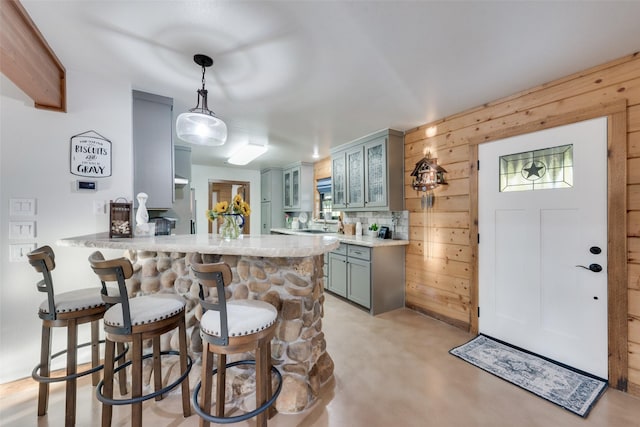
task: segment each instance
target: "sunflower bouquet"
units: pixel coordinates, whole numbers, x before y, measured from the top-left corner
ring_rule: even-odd
[[[244,224],[244,217],[250,215],[251,211],[250,205],[243,200],[242,196],[238,194],[233,199],[231,204],[227,201],[223,201],[216,203],[214,209],[208,210],[206,213],[209,220],[212,221],[217,219],[225,221],[220,224],[220,231],[223,238],[227,240],[237,238],[240,234],[240,230]]]

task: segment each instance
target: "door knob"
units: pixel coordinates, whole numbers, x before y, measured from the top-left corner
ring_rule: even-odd
[[[578,267],[586,269],[591,271],[597,273],[602,271],[602,266],[598,264],[592,263],[594,264],[590,264],[587,268],[587,266],[580,265],[576,265],[576,267]]]
[[[591,246],[589,250],[591,254],[596,254],[596,255],[601,253],[602,252],[600,247],[596,246]]]

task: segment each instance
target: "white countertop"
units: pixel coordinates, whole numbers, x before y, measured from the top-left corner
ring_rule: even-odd
[[[290,257],[294,258],[318,255],[331,251],[339,247],[339,240],[333,235],[313,235],[307,234],[302,236],[274,235],[243,235],[238,239],[226,241],[215,234],[194,234],[147,237],[121,238],[109,238],[109,233],[102,233],[61,239],[55,243],[60,246],[152,251],[161,252],[195,252],[211,254],[256,256],[269,257]]]
[[[315,234],[293,229],[285,228],[272,228],[270,232],[299,236],[314,236],[333,237],[344,243],[370,247],[393,246],[404,246],[409,245],[410,241],[406,240],[380,239],[374,236],[361,236],[349,235],[334,233],[321,233]]]

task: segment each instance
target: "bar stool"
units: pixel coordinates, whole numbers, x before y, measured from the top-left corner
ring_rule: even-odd
[[[103,287],[102,297],[106,303],[113,304],[106,312],[103,321],[106,334],[104,380],[97,385],[97,397],[102,403],[102,427],[111,426],[113,405],[132,404],[131,426],[142,426],[142,402],[152,398],[161,400],[163,394],[182,384],[182,402],[184,418],[191,415],[188,376],[192,366],[192,361],[187,352],[185,310],[185,300],[178,295],[158,294],[128,298],[125,280],[132,276],[133,268],[129,260],[125,258],[105,260],[101,252],[97,251],[89,256],[90,265],[100,279]],[[113,399],[113,374],[131,364],[132,387],[131,398],[125,399]],[[181,375],[173,382],[162,388],[161,355],[179,355]],[[153,357],[154,392],[142,395],[142,360]],[[131,360],[114,370],[114,345],[118,342],[131,343],[132,353]],[[160,336],[178,327],[179,351],[160,351]],[[116,282],[120,292],[116,295],[108,295],[105,291],[106,282]],[[143,340],[152,339],[152,354],[142,355]]]
[[[192,397],[195,410],[201,418],[200,427],[207,427],[210,422],[219,423],[230,423],[242,421],[257,416],[257,425],[263,427],[267,425],[267,420],[274,411],[272,407],[282,388],[282,377],[279,371],[271,365],[271,340],[275,334],[277,311],[270,303],[254,300],[238,300],[226,301],[225,288],[232,280],[232,271],[227,263],[200,264],[192,261],[192,270],[200,283],[200,303],[205,311],[200,322],[201,336],[203,340],[202,370],[201,381],[196,385]],[[255,365],[256,385],[256,409],[238,416],[224,417],[226,368],[238,365]],[[226,355],[231,354],[242,353],[255,350],[255,360],[243,360],[226,364]],[[217,385],[215,417],[209,413],[211,408],[212,377],[217,374]],[[203,286],[216,289],[218,302],[214,303],[206,300]],[[271,371],[278,377],[278,387],[272,395]],[[202,406],[198,402],[198,395],[202,385],[203,391]],[[214,353],[218,356],[217,369],[213,370]]]
[[[40,304],[38,314],[42,321],[41,349],[40,364],[36,366],[32,372],[33,379],[39,382],[38,409],[38,417],[47,414],[50,383],[66,381],[65,426],[75,426],[77,378],[87,375],[92,373],[92,385],[96,386],[100,378],[99,370],[103,368],[99,363],[99,321],[103,316],[107,308],[97,289],[93,288],[73,290],[56,295],[54,291],[52,276],[51,272],[55,269],[55,254],[50,246],[42,246],[27,254],[29,262],[44,278],[37,283],[38,291],[47,293],[47,298]],[[51,355],[51,331],[52,327],[67,327],[67,349]],[[92,364],[91,368],[77,373],[77,349],[91,345]],[[50,377],[50,360],[65,354],[67,358],[66,376]],[[79,324],[91,323],[91,341],[80,345],[77,342],[77,329]]]

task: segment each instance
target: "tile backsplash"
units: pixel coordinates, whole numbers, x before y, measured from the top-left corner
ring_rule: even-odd
[[[343,212],[343,219],[345,223],[355,223],[359,221],[362,223],[363,231],[365,234],[371,224],[375,223],[379,226],[388,226],[393,233],[393,238],[408,240],[409,228],[409,213],[406,211],[388,212],[390,211],[376,212]]]

